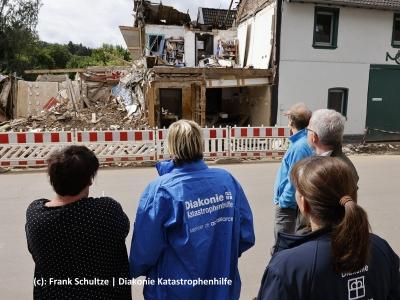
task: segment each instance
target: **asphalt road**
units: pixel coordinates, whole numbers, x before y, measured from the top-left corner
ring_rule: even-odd
[[[53,194],[44,172],[12,172],[0,175],[0,299],[32,299],[32,284],[34,265],[30,255],[27,251],[24,228],[26,209],[30,202],[41,197],[51,198]],[[269,259],[269,250],[273,242],[273,206],[271,200],[273,183],[279,163],[250,163],[244,164],[211,166],[225,168],[233,174],[241,183],[251,204],[254,216],[256,236],[256,245],[242,256],[240,260],[240,271],[242,279],[242,299],[252,299],[257,293],[262,274]],[[360,176],[359,189],[359,202],[368,212],[373,231],[386,239],[396,252],[400,254],[400,206],[399,202],[400,188],[400,156],[360,156],[351,158],[355,164]],[[154,168],[138,168],[134,169],[101,169],[91,190],[91,196],[101,196],[103,193],[116,199],[120,202],[132,223],[134,217],[139,197],[147,183],[157,175]],[[141,288],[136,286],[133,291],[134,299],[142,299]],[[129,249],[131,236],[126,240]]]

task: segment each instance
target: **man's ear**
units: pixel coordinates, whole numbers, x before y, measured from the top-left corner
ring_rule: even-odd
[[[317,144],[319,142],[319,138],[317,134],[314,132],[312,132],[311,140],[313,144]]]

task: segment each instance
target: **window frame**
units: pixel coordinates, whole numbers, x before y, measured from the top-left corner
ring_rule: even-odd
[[[338,8],[329,7],[315,6],[314,15],[313,39],[313,48],[320,49],[330,49],[332,50],[337,48],[338,33],[339,21],[339,17],[340,9]],[[323,14],[332,16],[331,24],[330,43],[318,42],[316,40],[316,35],[317,15],[319,14]]]
[[[338,113],[340,113],[347,119],[348,98],[349,90],[348,88],[340,87],[339,87],[328,88],[327,108],[330,109],[334,109],[329,107],[330,101],[330,95],[332,92],[336,92],[338,91],[343,92],[341,107],[341,111]]]
[[[396,20],[397,18],[400,22],[400,12],[396,12],[393,14],[393,18],[392,33],[392,39],[391,44],[393,48],[400,48],[400,40],[397,40],[397,41],[393,38],[395,38],[395,26]]]
[[[150,45],[150,40],[152,36],[155,36],[157,40],[158,39],[161,38],[160,43],[161,44],[161,42],[164,38],[165,40],[165,35],[163,34],[152,33],[148,33],[147,36],[147,48],[150,53],[152,52],[156,53],[156,51],[152,51],[151,47],[150,49],[151,43]],[[159,48],[157,52],[159,52],[160,49]],[[160,45],[158,45],[158,49],[159,47]]]

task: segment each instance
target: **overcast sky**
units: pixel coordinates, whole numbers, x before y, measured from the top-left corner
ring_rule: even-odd
[[[132,14],[133,8],[133,0],[42,0],[42,5],[39,16],[38,32],[41,40],[54,43],[67,43],[70,41],[92,47],[98,47],[105,43],[126,46],[120,33],[118,26],[121,25],[133,26],[133,20]],[[210,7],[227,9],[231,0],[165,0],[161,2],[165,5],[170,5],[181,11],[185,12],[189,9],[192,20],[197,18],[197,7]],[[158,2],[157,0],[151,2]]]

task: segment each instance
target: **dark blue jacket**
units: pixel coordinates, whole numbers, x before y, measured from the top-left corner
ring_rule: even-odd
[[[332,258],[330,232],[326,230],[319,230],[304,236],[296,236],[279,233],[276,250],[264,274],[258,296],[259,300],[315,300],[319,299],[328,300],[344,300],[369,299],[400,300],[400,293],[399,258],[385,240],[373,234],[370,237],[370,259],[366,266],[356,273],[350,274],[337,274],[334,269]]]
[[[248,201],[239,183],[225,170],[209,167],[202,161],[181,165],[175,167],[171,161],[156,165],[161,176],[148,185],[141,197],[136,217],[130,254],[130,269],[132,277],[146,276],[150,283],[151,278],[156,281],[144,287],[144,299],[187,300],[234,300],[239,298],[241,285],[238,269],[238,257],[255,243],[252,214]],[[198,280],[215,280],[213,285],[206,285]]]

